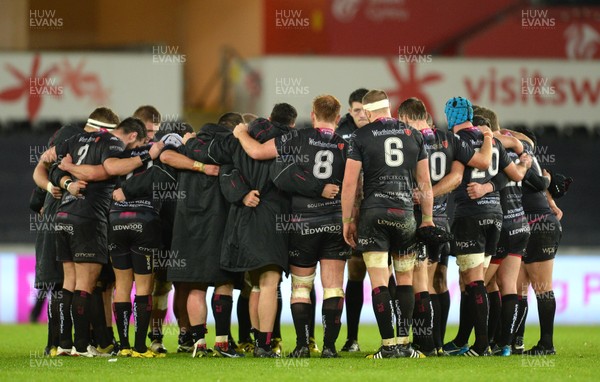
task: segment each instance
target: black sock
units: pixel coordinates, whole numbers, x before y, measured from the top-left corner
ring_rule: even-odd
[[[515,337],[524,337],[525,326],[527,317],[528,309],[528,300],[526,295],[524,296],[518,295],[518,309],[517,324],[517,328],[515,333]]]
[[[450,307],[450,295],[449,291],[447,291],[442,293],[438,294],[438,297],[440,305],[440,337],[442,344],[444,342]]]
[[[274,323],[273,330],[273,338],[281,338],[281,317],[283,304],[282,300],[281,289],[281,283],[279,283],[277,289],[277,310]]]
[[[101,288],[95,287],[91,296],[90,307],[90,319],[94,332],[96,342],[100,347],[105,348],[111,344],[108,337],[108,333],[106,331],[106,321],[103,297]]]
[[[50,298],[48,298],[48,303],[46,307],[47,314],[48,320],[46,327],[47,325],[47,342],[46,347],[49,348],[52,346],[52,329],[50,320],[51,314],[50,310],[51,308],[50,303],[51,305]],[[50,293],[48,290],[48,294]]]
[[[441,324],[440,320],[441,308],[438,296],[437,294],[430,294],[430,297],[432,305],[432,311],[433,321],[432,332],[434,345],[437,349],[443,346],[443,341],[441,337],[440,330],[440,324]]]
[[[363,281],[356,281],[348,280],[346,288],[345,299],[347,323],[347,340],[358,340],[358,329],[360,320],[360,316],[364,298],[363,285]]]
[[[49,294],[49,290],[47,289],[38,289],[36,293],[37,298],[33,308],[32,309],[30,313],[30,323],[36,323],[38,320],[42,310],[43,306],[48,294]]]
[[[312,309],[311,304],[303,303],[292,303],[291,306],[291,311],[295,329],[296,333],[296,342],[297,346],[307,346],[309,342],[310,326],[311,315]]]
[[[314,287],[313,287],[310,294],[311,308],[310,324],[309,329],[309,337],[311,338],[315,338],[315,330],[316,308],[316,293]]]
[[[501,296],[499,291],[488,292],[489,309],[488,328],[488,337],[490,341],[498,342],[495,336],[496,330],[500,322],[502,309]]]
[[[73,326],[71,310],[72,304],[73,292],[63,289],[59,293],[57,300],[57,305],[59,325],[59,332],[60,346],[64,349],[70,349],[73,345],[72,328]]]
[[[488,334],[488,322],[489,306],[487,296],[483,280],[479,280],[466,285],[465,289],[466,289],[468,296],[468,301],[474,314],[475,342],[472,348],[477,352],[481,354],[486,350],[489,345]]]
[[[324,346],[330,349],[335,349],[335,343],[339,335],[341,327],[341,316],[343,308],[343,297],[332,297],[323,301],[322,309],[322,313],[324,333]]]
[[[396,291],[397,287],[395,278],[393,274],[394,273],[392,273],[389,278],[388,283],[388,289],[393,302],[396,298]]]
[[[469,303],[469,297],[467,291],[461,293],[460,309],[459,316],[459,327],[457,335],[453,341],[455,345],[461,347],[467,344],[473,328],[474,322],[474,314]]]
[[[73,320],[74,332],[74,344],[78,352],[86,352],[87,348],[90,343],[90,322],[89,318],[91,299],[91,294],[80,290],[75,290],[73,293],[71,312]]]
[[[272,332],[262,332],[257,330],[256,332],[255,330],[255,335],[257,339],[257,346],[268,352],[269,351],[271,351],[271,346]]]
[[[415,303],[413,315],[413,342],[419,344],[421,350],[425,352],[430,352],[434,350],[433,329],[432,301],[428,291],[415,294]]]
[[[215,336],[228,336],[231,323],[231,314],[233,306],[232,296],[219,294],[214,293],[211,300],[211,305],[215,322]]]
[[[540,325],[540,344],[547,348],[553,347],[553,331],[556,308],[556,302],[553,290],[550,290],[536,295]]]
[[[238,328],[239,342],[246,342],[251,339],[250,332],[251,334],[251,325],[249,311],[249,299],[240,295],[238,299],[237,306]]]
[[[62,294],[60,289],[56,289],[51,291],[48,301],[48,323],[50,332],[51,342],[51,346],[59,346],[60,342],[60,319],[59,300],[59,296]]]
[[[107,333],[111,344],[113,344],[116,342],[114,332],[114,330],[112,326],[107,326],[106,329],[106,333]]]
[[[132,306],[131,302],[114,302],[113,305],[113,310],[119,338],[120,342],[120,348],[127,349],[131,348],[129,337],[129,325],[132,313]]]
[[[501,329],[502,333],[500,337],[496,339],[496,343],[500,346],[504,346],[512,344],[513,337],[516,329],[517,324],[518,308],[518,300],[516,294],[511,294],[509,295],[502,296],[502,318]]]
[[[152,308],[152,295],[136,295],[134,301],[134,308],[133,306],[135,325],[135,341],[134,348],[136,352],[143,353],[147,351],[146,340],[146,334],[147,334],[151,316]]]
[[[206,326],[206,324],[202,324],[198,325],[195,325],[190,327],[190,333],[192,340],[193,343],[195,344],[198,340],[206,338],[205,337],[205,335],[207,331]]]
[[[410,333],[410,328],[411,328],[414,309],[415,302],[415,298],[412,285],[400,285],[396,287],[396,297],[394,301],[396,320],[396,329],[398,337],[408,337]]]
[[[392,301],[387,287],[383,286],[372,289],[372,303],[380,334],[382,339],[390,339],[395,338],[394,333],[394,328],[393,324],[394,320]]]

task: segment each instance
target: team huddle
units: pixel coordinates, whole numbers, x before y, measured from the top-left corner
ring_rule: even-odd
[[[36,244],[36,288],[50,289],[47,353],[53,356],[120,356],[142,358],[166,357],[162,328],[167,313],[169,292],[174,288],[173,310],[180,331],[177,350],[198,357],[212,356],[238,358],[251,353],[256,357],[337,358],[341,352],[360,352],[358,337],[364,278],[368,274],[371,284],[373,309],[381,338],[381,347],[367,358],[418,358],[453,355],[471,356],[554,355],[553,327],[556,304],[552,287],[552,267],[561,236],[561,211],[553,200],[565,194],[567,184],[542,168],[535,157],[536,136],[529,130],[501,130],[496,113],[458,96],[447,101],[445,111],[448,129],[436,129],[422,100],[406,98],[394,112],[384,91],[360,89],[350,94],[348,115],[340,117],[341,104],[332,94],[314,98],[310,117],[313,128],[295,129],[296,109],[285,103],[275,105],[269,118],[231,112],[195,131],[186,123],[160,123],[161,115],[153,106],[142,106],[122,122],[112,110],[102,107],[92,111],[84,128],[64,126],[51,139],[34,172],[35,188],[31,208],[55,220],[54,230],[39,232]],[[460,329],[452,341],[444,342],[450,299],[446,279],[448,257],[454,256],[460,272]],[[291,277],[291,311],[296,334],[295,349],[282,352],[280,283],[283,275]],[[525,351],[523,342],[529,285],[537,296],[541,337],[534,347]],[[314,335],[316,295],[313,287],[318,264],[323,291],[321,314],[324,332],[320,350]],[[210,300],[215,327],[214,346],[207,346],[208,287],[215,287]],[[230,331],[234,288],[241,291],[237,302],[238,344]],[[341,331],[344,304],[346,308],[347,338],[339,353],[335,346]],[[134,339],[128,338],[132,314]],[[344,291],[344,272],[348,268],[348,280]],[[467,343],[474,328],[475,343]]]

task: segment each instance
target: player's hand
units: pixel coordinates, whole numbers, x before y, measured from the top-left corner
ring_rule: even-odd
[[[83,195],[82,193],[85,189],[88,183],[86,181],[80,180],[76,180],[78,181],[73,181],[69,186],[67,190],[71,195],[78,197],[82,197]]]
[[[419,228],[428,227],[435,227],[435,225],[433,221],[423,221],[419,227]]]
[[[493,138],[493,133],[489,127],[487,126],[478,126],[479,130],[482,132],[484,137],[487,136],[488,136],[491,138]]]
[[[151,157],[154,161],[159,156],[163,149],[165,145],[164,146],[164,142],[160,141],[158,142],[153,143],[149,151],[150,158]]]
[[[73,165],[73,161],[71,155],[67,153],[65,157],[63,157],[58,166],[59,168],[60,169],[64,171],[69,172]]]
[[[53,198],[57,199],[61,199],[62,197],[62,191],[60,187],[56,186],[52,186],[51,188],[51,192],[50,192]]]
[[[122,189],[123,188],[119,188],[114,190],[112,196],[113,200],[117,202],[121,202],[126,200],[126,198]]]
[[[185,145],[189,139],[194,138],[196,137],[196,133],[189,133],[189,132],[185,134],[182,139],[183,144]]]
[[[218,165],[205,164],[203,172],[207,175],[210,176],[218,176],[220,171],[220,166]]]
[[[542,175],[545,177],[549,178],[551,181],[552,177],[551,175],[546,169],[542,169]]]
[[[556,216],[559,221],[562,219],[563,215],[563,213],[561,209],[557,206],[555,202],[550,202],[552,203],[549,203],[553,214]]]
[[[356,248],[357,232],[356,223],[354,222],[351,222],[347,223],[343,223],[343,234],[345,242],[349,245],[354,249]]]
[[[338,185],[332,184],[326,184],[321,194],[323,198],[329,199],[333,199],[338,195],[340,187]]]
[[[532,164],[532,160],[531,156],[526,153],[524,153],[519,156],[519,160],[527,169],[531,168]]]
[[[483,184],[478,183],[474,182],[472,182],[467,185],[467,190],[468,196],[472,199],[478,199],[482,197],[486,194],[486,191]]]
[[[260,202],[259,195],[259,191],[257,190],[252,190],[243,198],[243,203],[245,206],[254,208],[257,207]]]
[[[237,138],[239,138],[241,132],[248,132],[248,125],[243,123],[240,123],[235,127],[233,131],[233,135]]]

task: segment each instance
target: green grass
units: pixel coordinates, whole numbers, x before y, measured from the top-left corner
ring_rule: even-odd
[[[118,358],[116,362],[110,362],[105,358],[88,359],[64,357],[56,358],[42,357],[46,333],[46,325],[0,325],[0,381],[125,381],[148,381],[152,380],[171,381],[244,381],[249,380],[271,382],[305,380],[326,382],[335,381],[429,381],[433,380],[456,381],[510,381],[597,380],[600,369],[600,327],[556,327],[555,344],[558,355],[549,357],[533,357],[513,356],[509,358],[489,357],[479,359],[452,357],[420,359],[402,359],[368,360],[363,358],[368,352],[376,349],[380,343],[376,326],[361,325],[359,336],[363,353],[357,354],[344,353],[341,359],[276,360],[272,359],[231,359],[211,358],[193,359],[187,354],[170,353],[165,359],[138,359]],[[284,353],[292,350],[295,337],[292,326],[284,326]],[[176,328],[167,327],[165,341],[167,348],[174,351],[176,347]],[[529,325],[525,343],[529,348],[537,338],[538,328]],[[214,328],[209,328],[208,340],[210,345],[214,339]],[[338,347],[342,346],[346,327],[343,327]],[[454,335],[456,328],[450,328],[447,339]],[[322,332],[317,329],[317,338],[321,338]]]

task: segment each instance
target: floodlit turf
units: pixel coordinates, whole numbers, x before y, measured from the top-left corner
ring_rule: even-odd
[[[230,359],[212,358],[192,359],[189,354],[170,353],[165,359],[145,359],[113,358],[113,362],[106,358],[87,359],[66,357],[52,358],[43,356],[46,332],[46,326],[42,324],[32,325],[0,325],[0,381],[114,381],[148,381],[152,380],[171,381],[244,381],[248,380],[270,382],[308,380],[325,382],[336,381],[468,381],[472,380],[505,381],[597,380],[600,369],[600,327],[557,327],[555,335],[556,356],[540,357],[513,356],[509,358],[489,357],[479,359],[452,357],[420,359],[398,359],[372,360],[364,359],[364,355],[378,347],[379,339],[376,325],[361,326],[359,337],[363,353],[342,353],[342,359],[254,359],[250,357],[243,359]],[[284,326],[284,353],[293,350],[294,335],[292,326]],[[176,351],[176,328],[167,326],[165,344],[169,350]],[[537,339],[538,327],[529,326],[526,335],[526,346],[531,347]],[[209,328],[208,341],[210,346],[214,339],[214,328]],[[342,347],[345,331],[345,326],[337,346]],[[456,328],[450,328],[447,337],[454,335]],[[317,337],[323,336],[318,328]]]

